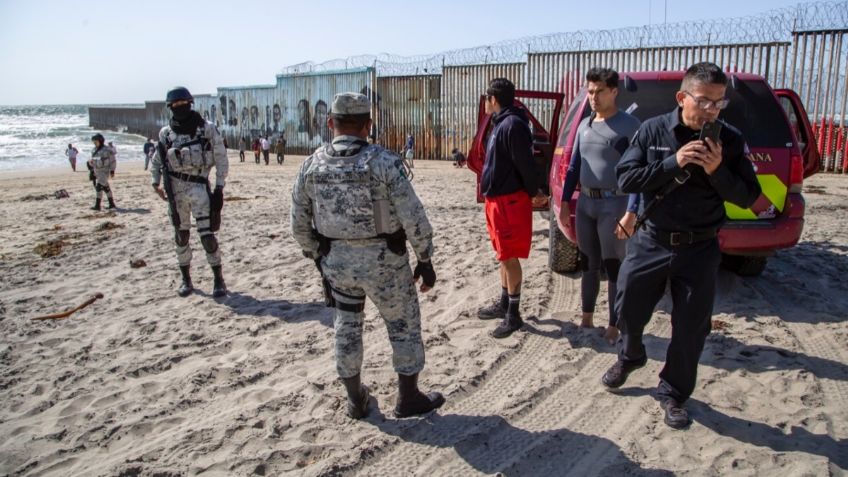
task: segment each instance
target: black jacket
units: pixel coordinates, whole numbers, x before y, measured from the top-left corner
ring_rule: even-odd
[[[486,155],[480,185],[482,195],[486,197],[493,197],[509,194],[523,189],[532,197],[536,195],[539,190],[540,186],[534,162],[532,148],[532,138],[526,114],[523,110],[513,107],[503,109],[492,117],[494,125],[486,146]]]
[[[724,123],[719,138],[722,145],[722,163],[710,177],[702,168],[696,165],[686,166],[692,175],[685,183],[671,192],[656,206],[645,223],[666,232],[718,230],[726,219],[724,200],[743,208],[749,208],[762,192],[751,162],[746,157],[747,149],[743,136],[738,130]],[[618,184],[622,191],[630,193],[642,193],[644,206],[648,207],[669,182],[683,173],[676,160],[676,151],[688,142],[698,138],[698,132],[690,129],[681,122],[679,108],[671,112],[645,121],[642,125],[616,168]]]

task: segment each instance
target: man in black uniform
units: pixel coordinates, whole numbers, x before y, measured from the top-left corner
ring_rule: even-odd
[[[665,412],[664,422],[672,428],[684,428],[691,422],[683,404],[694,390],[698,363],[706,338],[710,331],[716,281],[721,255],[716,234],[726,219],[724,200],[748,209],[762,193],[752,165],[746,157],[747,147],[740,131],[719,121],[722,127],[718,142],[699,139],[699,132],[706,123],[716,121],[721,110],[729,104],[725,97],[727,76],[713,63],[698,63],[688,69],[676,97],[679,108],[667,114],[650,119],[642,125],[616,168],[619,187],[626,193],[642,193],[645,210],[650,210],[644,228],[639,230],[630,242],[620,270],[615,308],[621,333],[618,361],[603,375],[602,383],[609,388],[621,387],[631,372],[645,365],[647,358],[642,341],[643,331],[669,282],[672,301],[672,334],[656,395]]]

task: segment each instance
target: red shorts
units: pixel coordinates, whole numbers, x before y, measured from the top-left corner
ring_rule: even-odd
[[[485,199],[485,209],[488,232],[498,261],[503,261],[513,258],[527,258],[531,247],[532,225],[532,208],[530,196],[525,191],[521,190],[510,194]]]

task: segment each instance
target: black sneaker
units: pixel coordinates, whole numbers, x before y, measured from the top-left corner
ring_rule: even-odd
[[[678,401],[672,398],[664,398],[661,404],[665,412],[664,419],[665,424],[674,429],[683,429],[689,426],[691,423],[688,413]]]
[[[482,320],[501,319],[506,318],[506,309],[502,307],[499,299],[489,305],[478,309],[478,318]]]
[[[618,388],[624,384],[629,374],[637,369],[644,367],[647,362],[647,355],[637,362],[626,362],[619,359],[615,364],[606,371],[602,378],[602,382],[606,387],[611,389]]]
[[[505,318],[499,326],[491,333],[492,337],[499,339],[508,337],[513,333],[518,330],[523,326],[523,320],[518,316],[516,317],[509,317]]]

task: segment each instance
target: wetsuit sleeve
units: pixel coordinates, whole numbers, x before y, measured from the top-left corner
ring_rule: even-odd
[[[722,199],[743,208],[747,208],[754,204],[761,193],[761,187],[757,179],[756,174],[751,163],[745,156],[745,142],[740,136],[734,136],[733,140],[725,143],[723,147],[723,161],[709,178],[710,183]]]
[[[406,177],[401,174],[401,163],[399,158],[388,161],[389,166],[385,168],[384,175],[390,201],[413,249],[419,261],[427,261],[432,257],[434,249],[433,244],[433,230],[427,216],[423,205]]]
[[[539,192],[540,188],[538,182],[532,150],[532,140],[528,126],[524,124],[516,124],[514,121],[506,131],[506,140],[511,159],[513,162],[521,177],[522,184],[529,195],[533,197]]]
[[[213,156],[215,165],[216,177],[215,187],[224,187],[228,173],[229,163],[226,149],[223,143],[223,138],[220,134],[215,126],[211,124],[207,124],[207,126],[212,132],[212,140]]]
[[[579,181],[582,158],[579,148],[579,134],[575,143],[573,153],[565,177],[563,187],[563,191],[561,199],[562,202],[570,201],[573,194]]]
[[[638,132],[616,167],[616,172],[618,184],[621,191],[628,193],[650,192],[660,189],[677,174],[680,170],[674,153],[661,160],[650,161],[648,155],[648,148],[652,140],[651,130],[643,125]]]
[[[631,193],[628,197],[627,211],[636,214],[638,213],[640,202],[640,194],[635,193]]]
[[[303,251],[313,259],[317,254],[319,244],[313,235],[313,202],[308,185],[306,173],[311,165],[312,160],[309,157],[301,166],[293,187],[290,214],[291,232],[293,237],[298,243]]]

